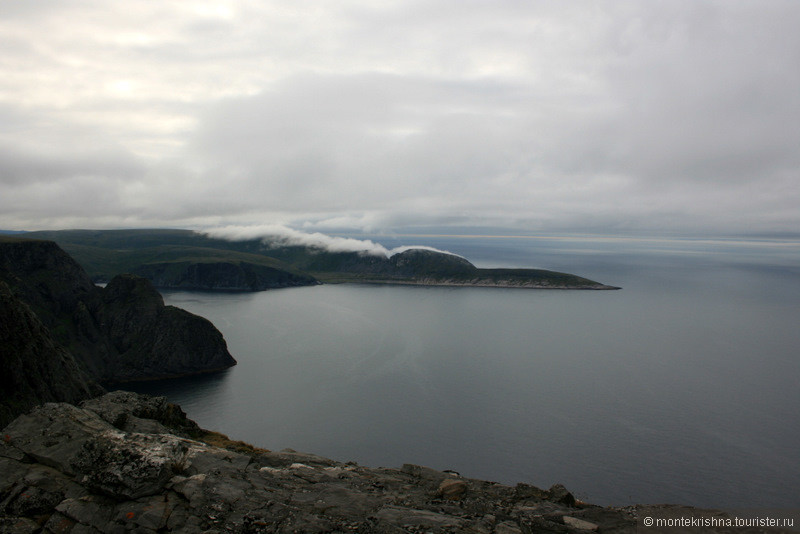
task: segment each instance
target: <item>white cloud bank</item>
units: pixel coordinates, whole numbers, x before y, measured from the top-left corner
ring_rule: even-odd
[[[426,246],[403,246],[390,249],[372,241],[332,236],[317,232],[310,233],[297,230],[281,225],[261,225],[257,226],[228,226],[206,230],[201,232],[209,237],[234,241],[260,240],[267,246],[273,248],[299,246],[331,252],[354,252],[384,257],[390,257],[408,250],[417,249],[428,250],[458,256],[450,252]]]

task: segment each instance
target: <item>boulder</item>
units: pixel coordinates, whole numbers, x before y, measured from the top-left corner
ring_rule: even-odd
[[[146,434],[132,433],[126,434],[116,431],[106,431],[85,442],[78,453],[72,458],[71,467],[80,478],[81,483],[92,492],[108,496],[118,500],[133,499],[160,493],[167,483],[176,473],[184,471],[191,456],[191,450],[194,444],[182,438],[166,434]]]
[[[81,407],[95,413],[101,418],[116,428],[130,432],[144,432],[153,433],[157,430],[180,435],[186,437],[197,435],[200,430],[196,423],[188,418],[179,406],[168,402],[166,397],[141,395],[130,392],[117,390],[81,403]],[[160,427],[152,425],[157,422]]]
[[[466,481],[462,479],[446,478],[439,485],[437,492],[438,495],[445,499],[452,500],[459,500],[467,493],[468,485]]]
[[[548,491],[548,499],[557,503],[564,504],[568,506],[575,506],[576,500],[574,496],[561,484],[554,484]]]

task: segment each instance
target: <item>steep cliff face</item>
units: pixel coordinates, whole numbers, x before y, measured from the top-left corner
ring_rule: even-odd
[[[27,303],[57,344],[72,354],[80,367],[93,380],[107,382],[160,378],[220,370],[235,365],[222,336],[210,322],[179,309],[165,306],[161,297],[148,281],[131,275],[122,275],[111,281],[105,289],[94,286],[82,268],[53,242],[4,238],[0,242],[0,280],[5,281],[14,295]]]
[[[0,427],[4,426],[16,416],[41,403],[57,401],[77,402],[100,392],[78,365],[71,354],[55,343],[49,331],[26,304],[13,295],[7,284],[0,282],[0,377]]]
[[[320,283],[311,276],[247,262],[190,262],[171,262],[143,264],[133,270],[134,274],[147,278],[157,287],[166,288],[187,289],[242,291],[261,291],[270,289],[311,285]]]
[[[222,370],[236,363],[230,355],[222,335],[208,320],[172,306],[165,306],[161,296],[146,279],[132,275],[119,275],[110,282],[102,293],[102,306],[98,308],[97,317],[118,356],[110,361],[104,380],[120,381],[159,378]]]
[[[0,278],[6,281],[18,297],[30,305],[47,327],[54,327],[53,320],[56,315],[73,311],[80,302],[90,298],[96,292],[96,288],[83,269],[53,242],[2,237],[0,241]]]

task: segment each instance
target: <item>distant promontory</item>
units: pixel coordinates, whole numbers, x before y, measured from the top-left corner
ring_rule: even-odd
[[[264,238],[246,239],[224,239],[188,230],[143,229],[139,230],[75,230],[31,232],[26,236],[53,240],[71,254],[86,270],[94,281],[106,281],[121,273],[133,273],[148,279],[158,288],[245,291],[251,291],[328,283],[349,283],[547,289],[620,289],[571,274],[539,269],[495,269],[479,268],[461,256],[423,247],[408,247],[404,250],[390,255],[357,250],[343,251],[312,246],[272,242]]]

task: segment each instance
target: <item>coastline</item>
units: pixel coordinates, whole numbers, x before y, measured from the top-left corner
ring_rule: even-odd
[[[573,285],[562,285],[546,283],[524,282],[520,283],[508,282],[497,282],[485,280],[457,281],[457,280],[423,279],[409,280],[397,279],[354,277],[343,276],[339,277],[324,276],[317,273],[313,274],[321,280],[323,284],[349,284],[372,285],[417,286],[442,287],[487,288],[518,289],[553,290],[621,290],[621,287],[613,286],[597,283]]]

